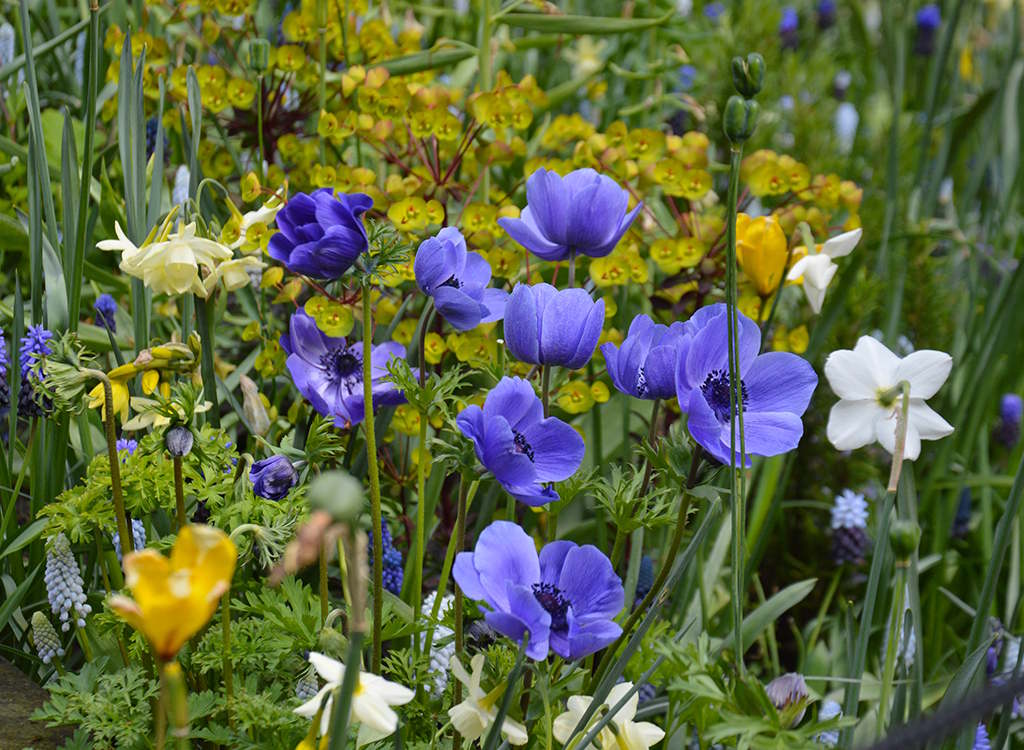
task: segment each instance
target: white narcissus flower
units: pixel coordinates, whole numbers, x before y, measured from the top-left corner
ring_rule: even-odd
[[[595,741],[602,750],[646,750],[661,741],[666,732],[652,722],[633,722],[638,706],[638,695],[634,692],[627,702],[612,718],[610,724],[614,724],[615,732],[607,724],[599,733]],[[554,736],[564,744],[572,738],[573,731],[593,700],[590,696],[571,696],[567,702],[567,711],[556,717],[552,729]],[[604,705],[611,709],[634,687],[631,682],[622,682],[611,688]]]
[[[453,656],[450,665],[453,675],[467,688],[468,694],[465,700],[449,709],[448,714],[455,729],[466,739],[472,742],[484,736],[496,720],[498,712],[495,705],[507,687],[501,684],[489,693],[485,693],[481,687],[481,680],[485,659],[484,654],[476,654],[471,661],[472,674],[467,673],[457,656]],[[514,719],[504,718],[501,731],[511,745],[516,746],[527,744],[528,738],[526,727]]]
[[[833,237],[817,247],[815,253],[807,249],[807,254],[795,262],[787,275],[787,281],[801,281],[810,306],[815,313],[819,313],[823,304],[827,287],[839,268],[832,260],[847,255],[855,248],[862,234],[862,230],[859,228]]]
[[[251,283],[250,270],[264,269],[267,264],[253,256],[244,256],[242,257],[222,262],[217,265],[212,273],[207,276],[203,281],[207,296],[211,293],[219,281],[223,281],[226,291],[233,291],[247,286]]]
[[[831,388],[841,399],[831,409],[827,429],[827,438],[838,450],[852,450],[877,441],[891,454],[895,448],[897,420],[902,404],[899,387],[902,382],[909,383],[909,407],[904,459],[916,460],[920,454],[921,440],[936,440],[951,434],[954,428],[925,403],[946,381],[952,366],[952,358],[944,352],[929,350],[916,351],[901,359],[877,340],[868,336],[861,336],[853,350],[839,350],[831,353],[825,362],[824,371]]]
[[[397,730],[398,716],[390,706],[404,705],[413,699],[414,691],[371,673],[360,671],[356,688],[352,695],[351,720],[360,723],[356,746],[361,746],[388,736]],[[327,699],[321,719],[320,734],[327,735],[332,714],[332,693],[342,682],[346,668],[344,664],[321,653],[310,651],[309,660],[326,684],[312,699],[294,709],[295,713],[308,718],[314,717],[327,694]]]
[[[256,224],[269,224],[284,205],[282,201],[275,199],[264,204],[259,208],[241,215],[238,228],[239,232],[238,238],[228,246],[231,249],[239,249],[244,243],[246,238],[246,234],[249,228]]]

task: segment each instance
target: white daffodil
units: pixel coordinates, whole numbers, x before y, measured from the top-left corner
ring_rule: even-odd
[[[271,201],[264,204],[259,208],[241,215],[238,226],[239,235],[237,239],[228,246],[232,250],[240,248],[244,244],[248,229],[256,224],[269,224],[283,206],[283,202],[275,198]]]
[[[916,460],[920,454],[921,440],[936,440],[951,434],[954,428],[925,403],[944,383],[951,370],[952,358],[944,352],[929,350],[916,351],[901,359],[876,339],[862,335],[853,350],[839,350],[831,353],[825,362],[824,371],[832,389],[840,399],[831,409],[827,429],[827,438],[838,450],[852,450],[877,441],[891,454],[895,450],[897,416],[902,406],[900,387],[905,381],[909,386],[909,407],[904,459]]]
[[[790,281],[801,281],[810,306],[815,313],[819,313],[823,304],[827,288],[838,269],[833,259],[848,255],[856,246],[862,234],[862,230],[858,228],[827,240],[823,245],[818,245],[812,253],[809,249],[806,254],[795,262],[786,277]]]
[[[157,400],[141,397],[130,397],[131,410],[135,412],[135,416],[123,423],[122,429],[126,431],[139,431],[166,426],[170,424],[170,418],[162,412],[162,404]],[[194,406],[193,414],[199,414],[208,411],[212,408],[212,402],[206,401]],[[181,408],[175,404],[175,409],[179,413],[180,419],[185,420],[186,416]]]
[[[452,674],[469,690],[465,700],[449,709],[448,714],[454,727],[463,737],[472,742],[482,737],[490,728],[496,720],[498,712],[495,705],[502,695],[507,686],[502,684],[486,694],[481,687],[481,680],[485,659],[484,654],[476,654],[471,661],[472,674],[468,674],[458,658],[453,656],[450,663]],[[528,737],[525,725],[507,717],[503,722],[501,732],[512,746],[526,745]]]
[[[638,706],[638,695],[634,692],[624,706],[615,713],[610,722],[614,727],[614,732],[607,724],[598,734],[595,745],[603,750],[646,750],[661,741],[665,734],[664,730],[650,722],[633,722]],[[555,718],[553,725],[553,735],[563,744],[572,739],[574,729],[592,702],[592,698],[588,696],[571,696],[567,702],[567,711]],[[611,689],[604,705],[611,709],[632,689],[633,683],[624,682],[616,685]]]
[[[413,699],[414,691],[371,673],[360,671],[357,684],[352,696],[351,711],[352,720],[359,723],[358,747],[388,736],[397,729],[398,717],[391,706],[404,705]],[[344,664],[321,653],[311,652],[308,659],[326,684],[314,697],[294,710],[296,714],[309,718],[315,716],[326,695],[326,703],[321,719],[321,734],[326,735],[331,719],[332,693],[342,682],[346,668]]]
[[[226,291],[233,291],[245,287],[251,283],[250,270],[259,270],[266,267],[266,263],[253,256],[243,256],[243,257],[221,262],[215,268],[203,281],[207,296],[212,292],[218,282],[223,281]]]

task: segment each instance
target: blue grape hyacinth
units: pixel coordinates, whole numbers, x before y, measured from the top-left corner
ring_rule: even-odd
[[[21,374],[21,385],[18,406],[19,414],[25,418],[40,417],[49,411],[50,405],[46,397],[37,398],[35,384],[39,382],[42,376],[36,371],[35,366],[38,360],[52,353],[48,342],[53,338],[53,333],[40,324],[29,326],[24,337],[20,339],[19,362]]]
[[[86,602],[86,596],[83,589],[83,581],[80,570],[72,552],[69,540],[62,532],[48,540],[45,567],[44,580],[52,612],[60,619],[62,631],[67,632],[73,622],[79,627],[85,627],[85,617],[91,613],[91,607]]]
[[[139,519],[131,519],[133,550],[140,550],[144,548],[146,544],[146,533],[144,523]],[[122,561],[123,553],[119,533],[115,530],[112,535],[112,543],[119,562]]]
[[[383,584],[384,588],[395,595],[399,595],[402,587],[404,572],[403,558],[401,552],[394,547],[391,533],[386,523],[382,523],[383,577]],[[375,550],[376,535],[370,530],[368,552],[370,564],[372,567]]]

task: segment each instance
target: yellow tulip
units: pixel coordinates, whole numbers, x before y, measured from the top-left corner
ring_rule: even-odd
[[[737,216],[737,258],[740,266],[747,277],[754,285],[760,296],[767,297],[774,293],[781,281],[785,271],[788,253],[787,240],[784,232],[775,217],[761,217],[754,219],[742,213]]]
[[[225,533],[210,526],[187,525],[179,533],[169,558],[150,548],[126,555],[124,559],[125,579],[135,598],[116,595],[109,600],[111,608],[137,630],[144,634],[161,660],[172,660],[185,642],[202,629],[216,611],[220,597],[229,589],[238,551]]]

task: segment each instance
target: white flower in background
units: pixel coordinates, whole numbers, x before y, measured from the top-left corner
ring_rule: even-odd
[[[634,692],[625,705],[612,718],[610,724],[614,725],[615,732],[607,725],[599,732],[595,742],[603,750],[646,750],[661,741],[665,734],[663,730],[654,724],[647,722],[633,722],[638,706],[638,695]],[[590,696],[571,696],[567,702],[567,711],[555,718],[552,730],[555,737],[564,744],[572,738],[573,731],[593,700]],[[609,710],[620,702],[633,686],[631,682],[623,682],[612,687],[604,704]]]
[[[408,703],[415,696],[412,690],[371,673],[360,671],[356,688],[352,695],[351,714],[352,720],[359,723],[357,746],[361,746],[388,736],[396,731],[399,718],[391,707]],[[294,710],[293,712],[310,719],[315,716],[325,696],[328,696],[321,719],[321,734],[326,735],[331,719],[332,693],[342,682],[346,668],[344,664],[321,653],[310,652],[309,661],[326,683],[314,697]]]
[[[587,77],[601,70],[604,65],[603,54],[608,44],[605,40],[595,42],[591,36],[583,36],[578,39],[575,47],[563,50],[563,57],[573,66],[572,75],[574,79]]]
[[[823,304],[827,288],[838,269],[833,259],[848,255],[854,249],[862,235],[862,230],[858,228],[827,240],[823,245],[818,245],[813,252],[806,248],[807,254],[797,260],[793,265],[787,275],[787,280],[801,282],[810,305],[813,311],[819,313]]]
[[[448,683],[448,670],[455,651],[454,632],[451,628],[439,623],[435,627],[430,656],[430,669],[436,675],[431,690],[435,697],[440,697]],[[439,619],[444,619],[454,604],[454,595],[446,594],[442,599],[438,613]],[[427,618],[431,615],[437,592],[433,591],[424,599],[421,610]],[[425,648],[426,632],[420,636],[420,649]]]
[[[8,21],[3,21],[0,25],[0,66],[5,66],[9,64],[13,61],[15,54],[15,31],[12,25]]]
[[[450,664],[452,673],[467,689],[468,694],[465,700],[449,709],[448,714],[455,729],[466,739],[472,742],[484,736],[496,720],[498,711],[496,705],[507,687],[504,682],[486,694],[481,687],[481,681],[485,658],[483,654],[476,654],[471,661],[472,674],[467,673],[457,656],[452,656]],[[526,744],[528,737],[525,725],[509,718],[505,718],[500,731],[511,745],[517,746]]]
[[[174,182],[172,193],[172,204],[182,206],[185,204],[189,197],[190,171],[187,166],[181,165],[175,173]]]
[[[244,244],[246,238],[246,234],[249,228],[256,224],[268,224],[273,221],[277,214],[284,204],[283,202],[275,198],[264,204],[259,208],[241,215],[238,227],[239,234],[237,239],[228,246],[232,250],[239,248]]]
[[[850,102],[845,101],[840,103],[835,111],[833,125],[838,144],[838,151],[844,155],[849,154],[852,150],[859,124],[859,114],[855,106]]]
[[[909,407],[904,459],[916,460],[920,454],[921,440],[936,440],[951,434],[954,428],[925,403],[946,381],[952,366],[952,358],[946,353],[933,350],[918,350],[901,359],[877,340],[868,336],[861,336],[853,350],[839,350],[831,353],[824,364],[825,375],[832,389],[840,399],[831,409],[827,429],[827,438],[838,450],[852,450],[877,441],[891,454],[895,449],[897,417],[903,403],[898,386],[904,381],[910,384]]]
[[[202,282],[207,293],[203,296],[209,296],[218,282],[223,281],[226,291],[233,291],[245,287],[251,283],[250,271],[261,271],[267,264],[253,256],[244,256],[242,257],[222,262],[217,265],[212,273],[207,276]]]

